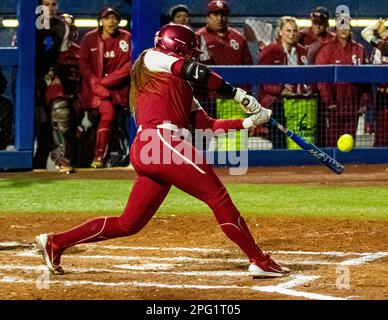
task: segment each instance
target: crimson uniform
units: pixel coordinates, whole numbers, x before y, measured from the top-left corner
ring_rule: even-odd
[[[79,46],[74,42],[77,36],[77,29],[74,23],[74,17],[68,14],[64,14],[50,19],[50,29],[38,32],[37,51],[39,52],[37,66],[37,78],[38,96],[40,100],[40,104],[44,107],[46,115],[41,112],[37,115],[38,124],[37,128],[38,148],[34,159],[36,166],[45,166],[46,159],[47,145],[50,137],[47,136],[48,123],[47,118],[51,120],[51,126],[54,148],[51,152],[51,158],[55,163],[56,168],[60,171],[68,173],[73,171],[71,160],[72,149],[74,142],[74,137],[75,117],[79,107],[79,96],[80,80],[78,64],[79,56]],[[43,110],[39,108],[36,110]]]
[[[312,93],[311,86],[300,84],[264,84],[260,86],[259,101],[263,107],[272,109],[274,113],[273,116],[278,122],[285,123],[283,103],[279,98],[286,85],[288,90],[296,95],[308,95]],[[262,65],[307,65],[307,49],[298,43],[294,48],[293,46],[290,53],[282,45],[281,40],[278,40],[264,47],[260,55],[259,64]],[[269,129],[269,138],[271,141],[274,149],[281,149],[286,148],[286,137],[274,127],[270,126]]]
[[[202,36],[206,44],[210,58],[207,64],[222,65],[249,65],[253,64],[252,58],[250,54],[246,39],[240,32],[233,28],[227,26],[227,29],[222,36],[218,33],[213,31],[207,27],[203,27],[196,32],[197,36]]]
[[[111,130],[111,124],[115,117],[114,105],[127,107],[128,103],[130,76],[131,56],[131,33],[120,29],[114,37],[107,39],[103,39],[100,31],[97,29],[86,34],[81,42],[80,61],[80,70],[83,77],[82,90],[82,103],[84,108],[97,108],[101,116],[98,130],[96,143],[95,158],[104,158],[106,154]]]
[[[54,99],[61,98],[70,98],[73,102],[72,104],[76,110],[74,111],[79,111],[80,103],[79,99],[80,99],[79,95],[81,86],[81,79],[78,66],[79,64],[79,56],[80,46],[73,42],[72,41],[66,51],[60,52],[57,60],[53,67],[53,71],[58,78],[60,83],[53,81],[53,83],[47,87],[45,94],[45,103],[50,104]]]
[[[252,65],[253,63],[245,37],[235,29],[228,26],[226,30],[221,36],[219,33],[215,32],[206,26],[200,29],[196,33],[201,40],[201,44],[206,48],[206,61],[203,62],[210,65]],[[216,97],[212,94],[204,96],[202,92],[198,97],[201,103],[212,117],[217,117]],[[244,86],[245,91],[249,89],[248,87]]]
[[[241,129],[245,127],[245,120],[214,120],[207,115],[194,98],[191,83],[185,79],[199,80],[208,90],[217,91],[236,98],[241,89],[235,89],[208,68],[182,58],[185,54],[175,47],[167,47],[173,42],[184,43],[184,38],[196,39],[195,35],[189,28],[179,25],[167,25],[160,30],[158,48],[144,51],[135,64],[132,81],[138,83],[137,77],[139,73],[152,73],[156,76],[152,82],[154,86],[149,87],[150,83],[145,83],[137,90],[135,113],[139,128],[131,149],[131,162],[138,174],[123,214],[119,217],[108,217],[93,219],[69,231],[48,236],[44,234],[36,238],[37,244],[43,253],[50,270],[63,273],[59,265],[60,256],[65,249],[75,244],[91,242],[131,235],[141,230],[155,213],[167,195],[172,185],[205,202],[213,211],[219,224],[228,237],[241,247],[252,263],[250,269],[259,270],[261,275],[280,276],[289,271],[275,262],[258,247],[250,233],[247,226],[223,185],[210,166],[204,160],[202,154],[189,143],[181,138],[178,129],[187,130],[190,122],[198,128],[223,129]],[[236,99],[241,102],[245,99],[256,108],[258,104],[254,98],[243,93],[243,97]],[[164,161],[149,162],[152,153],[162,156]],[[265,121],[269,120],[271,114],[266,112]],[[183,41],[177,37],[182,33]],[[194,43],[190,48],[195,49]]]
[[[335,147],[339,136],[346,133],[350,134],[355,138],[358,121],[360,115],[359,111],[361,107],[365,107],[369,106],[371,99],[371,89],[369,85],[350,83],[319,83],[318,87],[322,101],[327,106],[336,105],[336,108],[326,110],[326,119],[325,138],[324,145],[327,147]],[[317,52],[315,64],[320,65],[328,64],[347,65],[358,65],[366,63],[366,56],[364,46],[352,40],[344,47],[342,45],[337,38],[323,45]]]
[[[265,47],[264,47],[260,55],[259,65],[290,65],[289,60],[291,56],[296,56],[296,60],[291,64],[296,65],[307,65],[307,50],[304,46],[297,44],[292,50],[292,55],[287,55],[287,54],[279,39]],[[277,98],[281,93],[284,88],[285,84],[263,84],[260,91],[259,98],[260,103],[265,107],[269,107],[275,102]],[[303,85],[296,85],[292,86],[288,86],[288,89],[296,94],[303,95],[307,93],[311,93],[311,88],[307,87]]]
[[[388,147],[388,83],[378,84],[376,99],[375,121],[376,125],[375,132],[375,138],[374,147]],[[388,65],[388,39],[387,39],[380,42],[373,50],[371,56],[371,61],[373,64],[384,65]]]
[[[300,31],[299,35],[298,42],[299,43],[304,46],[308,49],[308,55],[307,53],[308,63],[310,64],[314,64],[317,51],[322,45],[335,38],[335,34],[331,32],[326,32],[322,35],[318,35],[313,32],[311,27]]]

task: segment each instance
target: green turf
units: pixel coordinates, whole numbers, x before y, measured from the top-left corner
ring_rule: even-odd
[[[325,186],[237,184],[228,184],[227,188],[232,198],[244,216],[297,216],[384,219],[388,219],[388,188],[380,187],[351,187]],[[64,212],[80,215],[85,214],[117,214],[122,211],[126,203],[128,195],[132,186],[132,182],[121,180],[48,180],[17,179],[13,180],[5,179],[0,179],[0,214],[31,213],[45,212],[49,213]],[[201,202],[176,189],[172,189],[166,200],[159,211],[159,214],[195,214],[199,215],[210,214],[209,209]]]

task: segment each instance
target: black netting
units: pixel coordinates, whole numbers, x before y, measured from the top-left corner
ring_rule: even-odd
[[[9,67],[1,67],[0,70],[0,150],[8,149],[12,149],[14,144],[14,110],[13,93],[13,89],[12,85],[13,81],[9,81],[13,78],[14,72],[13,68]]]

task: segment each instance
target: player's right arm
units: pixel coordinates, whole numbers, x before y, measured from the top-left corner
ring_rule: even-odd
[[[219,75],[212,70],[207,66],[198,62],[178,57],[172,56],[156,50],[148,50],[145,55],[144,60],[145,65],[150,71],[157,72],[167,72],[186,80],[195,83],[205,86],[210,91],[215,91],[220,95],[228,99],[233,99],[240,103],[242,109],[247,113],[257,113],[261,111],[262,107],[253,96],[247,94],[244,90],[233,86],[227,82]]]

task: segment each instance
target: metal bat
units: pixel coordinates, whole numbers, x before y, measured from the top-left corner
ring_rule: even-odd
[[[337,174],[341,174],[344,170],[344,166],[317,147],[313,144],[305,140],[300,136],[294,132],[286,128],[277,122],[275,119],[271,118],[269,122],[272,126],[276,127],[290,138],[299,146],[308,153],[316,158],[323,164]]]

